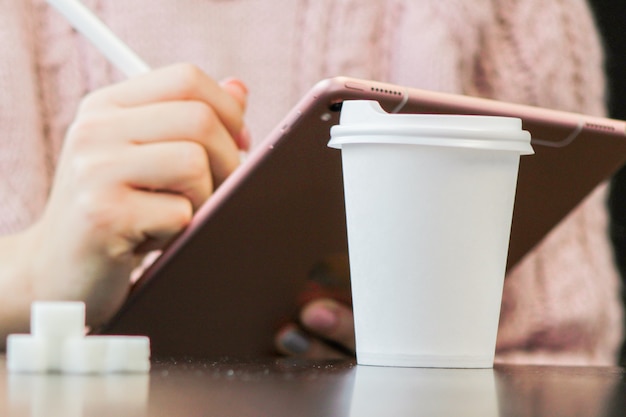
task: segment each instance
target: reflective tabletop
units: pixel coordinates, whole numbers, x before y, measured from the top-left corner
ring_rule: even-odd
[[[150,374],[76,375],[48,374],[14,374],[6,372],[5,358],[0,356],[0,416],[58,417],[103,416],[218,416],[222,417],[297,416],[369,417],[392,416],[474,416],[479,417],[514,416],[552,417],[567,416],[626,416],[626,385],[623,368],[508,366],[472,370],[450,369],[393,368],[358,366],[352,361],[313,361],[293,359],[262,359],[248,360],[228,358],[217,360],[175,359],[155,360]]]

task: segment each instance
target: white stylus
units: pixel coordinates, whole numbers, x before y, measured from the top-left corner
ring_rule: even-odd
[[[150,71],[150,67],[130,49],[130,47],[123,42],[98,18],[78,0],[47,0],[49,4],[55,7],[69,22],[76,30],[82,34],[98,48],[105,57],[123,73],[128,77],[135,76]]]

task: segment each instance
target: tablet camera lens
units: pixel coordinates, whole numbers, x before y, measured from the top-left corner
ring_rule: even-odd
[[[329,105],[329,110],[332,112],[337,112],[341,111],[343,101],[337,101],[339,102],[334,102]]]

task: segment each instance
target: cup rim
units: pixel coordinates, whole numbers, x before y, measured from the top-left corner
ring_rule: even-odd
[[[337,149],[342,149],[344,145],[365,144],[394,145],[412,145],[465,148],[516,152],[525,155],[534,153],[530,141],[530,134],[526,131],[513,132],[498,130],[480,130],[464,131],[463,129],[411,128],[404,126],[342,126],[338,125],[331,128],[331,138],[327,146]]]

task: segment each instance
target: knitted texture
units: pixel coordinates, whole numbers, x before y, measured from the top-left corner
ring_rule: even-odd
[[[434,90],[474,95],[598,115],[604,114],[604,84],[601,49],[592,17],[583,0],[378,0],[280,0],[266,1],[234,0],[148,0],[118,1],[85,0],[115,31],[151,65],[155,67],[179,61],[193,62],[218,79],[235,74],[247,83],[251,92],[247,121],[257,144],[306,90],[323,77],[338,75],[370,78]],[[0,233],[16,232],[32,223],[43,209],[62,140],[83,94],[123,77],[41,0],[5,0],[0,3],[0,35],[4,43],[0,51],[0,127],[2,131],[0,161]],[[607,240],[604,188],[600,188],[559,226],[551,235],[506,278],[498,344],[498,360],[510,362],[600,364],[613,364],[621,338],[621,308],[618,281]]]

